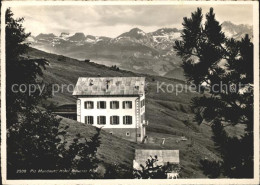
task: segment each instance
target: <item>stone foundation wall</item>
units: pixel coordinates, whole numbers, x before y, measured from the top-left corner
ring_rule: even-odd
[[[136,128],[102,128],[102,130],[104,130],[109,133],[111,133],[111,134],[119,137],[133,142],[137,142],[137,137]]]

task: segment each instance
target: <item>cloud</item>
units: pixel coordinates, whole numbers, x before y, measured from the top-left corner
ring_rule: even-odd
[[[94,5],[52,6],[48,5],[42,6],[26,6],[13,7],[12,9],[16,17],[25,17],[24,27],[34,35],[41,33],[50,33],[50,32],[58,34],[61,32],[68,32],[72,33],[77,32],[84,32],[85,34],[100,35],[114,37],[125,31],[127,31],[133,27],[138,27],[147,32],[163,27],[181,27],[183,17],[189,17],[191,13],[195,11],[198,5],[130,5],[132,6],[124,5]],[[236,24],[252,24],[253,14],[252,5],[214,5],[213,7],[216,14],[216,18],[221,22],[226,21],[230,21]],[[210,6],[208,5],[203,5],[202,7],[204,15],[209,10]]]

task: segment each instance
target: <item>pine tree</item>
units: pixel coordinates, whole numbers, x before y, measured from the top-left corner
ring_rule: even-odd
[[[40,79],[43,74],[43,70],[48,63],[46,59],[32,59],[26,56],[29,46],[26,42],[26,38],[30,37],[30,34],[25,33],[22,23],[24,19],[20,18],[16,20],[13,18],[13,14],[10,9],[7,9],[5,18],[6,20],[5,33],[6,31],[6,87],[7,119],[7,125],[10,126],[14,124],[18,121],[18,112],[23,112],[29,109],[33,109],[41,100],[46,98],[50,96],[50,92],[44,91],[41,95],[38,88],[36,92],[29,95],[28,90],[24,93],[22,92],[24,90],[29,88],[29,84],[33,84],[36,86],[40,86],[44,85],[42,80]],[[18,89],[18,85],[22,85],[21,91]]]
[[[43,74],[43,70],[48,63],[45,59],[32,59],[26,56],[29,45],[25,41],[30,34],[26,34],[22,25],[23,20],[22,18],[15,20],[10,9],[7,9],[6,14],[6,24],[5,28],[6,36],[6,86],[7,134],[7,150],[8,178],[16,178],[20,175],[16,173],[16,169],[24,169],[26,170],[42,168],[53,168],[53,166],[58,157],[58,152],[54,150],[58,141],[58,128],[59,120],[47,112],[43,113],[37,108],[38,103],[49,96],[51,92],[44,91],[41,95],[38,88],[34,94],[29,94],[28,89],[30,84],[39,85],[43,85],[44,83],[41,79]],[[19,86],[21,85],[28,90],[25,92],[14,89],[14,85]],[[26,174],[23,174],[26,179]]]
[[[222,161],[212,163],[216,164],[220,164],[213,167],[219,166],[220,174],[234,178],[253,178],[253,82],[253,46],[247,34],[241,41],[226,38],[224,33],[221,30],[221,26],[216,19],[212,7],[206,15],[206,21],[203,27],[202,20],[203,18],[202,11],[199,7],[195,12],[191,14],[191,18],[183,18],[182,40],[175,42],[174,48],[183,61],[182,67],[189,82],[196,85],[198,91],[205,94],[199,97],[193,98],[191,104],[195,114],[195,120],[200,124],[205,121],[210,123],[213,133],[213,140],[222,157]],[[244,135],[240,136],[232,136],[227,131],[226,127],[232,127],[238,124],[243,125],[246,127]],[[212,176],[216,177],[216,173]]]

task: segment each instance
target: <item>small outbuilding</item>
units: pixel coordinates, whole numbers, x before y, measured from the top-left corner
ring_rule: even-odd
[[[59,106],[55,108],[54,109],[52,112],[54,114],[67,118],[75,120],[77,119],[77,115],[76,104],[65,104],[60,106]]]

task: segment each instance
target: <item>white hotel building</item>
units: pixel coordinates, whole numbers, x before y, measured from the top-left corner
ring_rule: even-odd
[[[138,142],[144,142],[146,134],[146,129],[147,123],[145,119],[145,77],[101,77],[97,78],[87,77],[80,77],[77,82],[73,95],[77,97],[77,121],[99,127],[112,134],[131,141]]]

